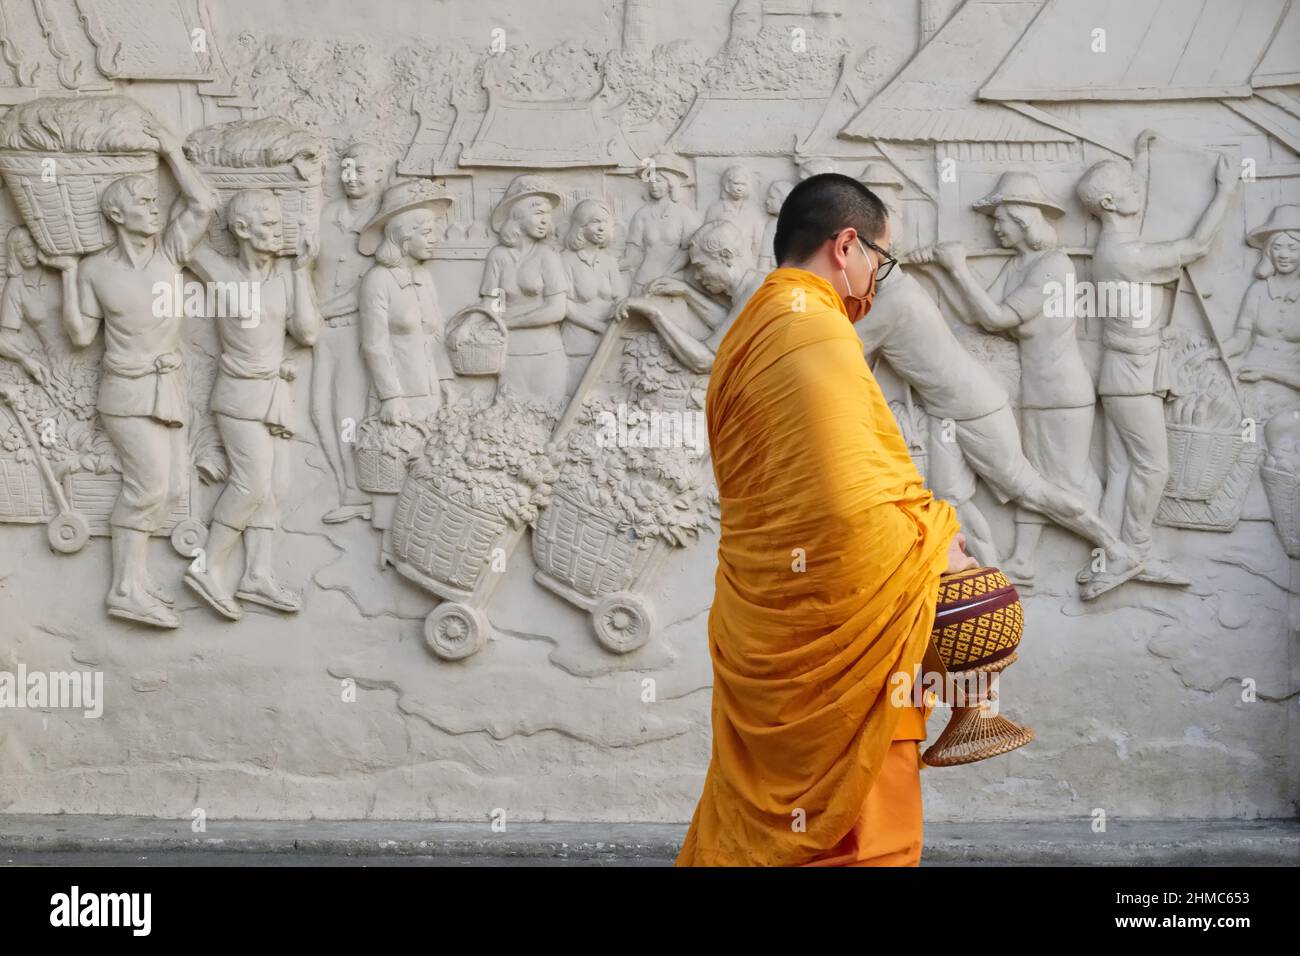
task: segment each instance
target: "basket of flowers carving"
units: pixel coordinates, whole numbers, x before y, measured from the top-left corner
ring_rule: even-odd
[[[619,522],[580,502],[581,488],[557,484],[534,530],[533,539],[534,558],[540,572],[586,597],[594,599],[631,586],[654,554],[654,539],[640,539],[631,528],[620,528]]]
[[[429,421],[429,436],[410,464],[402,486],[388,538],[386,555],[404,574],[445,597],[476,588],[509,532],[535,520],[555,478],[547,445],[556,420],[553,408],[517,397],[505,388],[490,405],[469,396],[443,406]]]
[[[430,482],[408,477],[401,488],[389,537],[389,556],[400,569],[418,572],[416,579],[443,584],[459,590],[472,591],[491,565],[494,549],[507,532],[507,522],[470,508],[439,493]]]
[[[122,96],[75,97],[46,97],[13,107],[0,123],[0,170],[25,224],[42,250],[50,256],[89,254],[113,242],[113,232],[99,209],[105,187],[127,175],[153,175],[158,167],[156,121],[144,108]]]
[[[666,444],[649,448],[634,440],[649,433],[619,430],[618,403],[591,399],[585,403],[556,451],[557,477],[550,498],[533,532],[533,553],[544,585],[562,584],[561,593],[587,601],[633,586],[661,548],[686,546],[716,519],[715,499],[707,489],[703,473],[704,445]]]
[[[281,254],[295,254],[304,240],[316,242],[322,202],[323,148],[318,136],[272,116],[259,119],[227,122],[196,130],[185,140],[185,153],[216,191],[221,201],[219,209],[209,222],[208,238],[214,249],[225,254],[234,254],[235,246],[226,221],[226,203],[238,191],[253,189],[269,190],[280,201],[283,229]]]
[[[368,493],[396,494],[402,490],[408,462],[426,438],[427,431],[413,424],[385,425],[375,415],[367,418],[358,426],[355,453],[358,488]]]
[[[501,373],[505,359],[507,343],[507,327],[503,320],[489,309],[475,305],[462,310],[449,320],[445,339],[448,353],[453,370],[459,375],[486,375]]]

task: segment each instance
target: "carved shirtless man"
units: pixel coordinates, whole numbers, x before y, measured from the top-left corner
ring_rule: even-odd
[[[1102,223],[1092,262],[1092,281],[1146,284],[1151,290],[1150,308],[1141,315],[1102,315],[1104,349],[1098,386],[1106,421],[1107,479],[1101,514],[1145,563],[1141,580],[1178,585],[1189,584],[1189,579],[1166,560],[1151,555],[1151,530],[1170,471],[1163,405],[1170,382],[1163,380],[1162,337],[1171,316],[1174,288],[1182,267],[1206,255],[1222,223],[1238,179],[1221,155],[1215,171],[1216,193],[1190,238],[1152,243],[1139,239],[1154,131],[1144,131],[1138,139],[1134,166],[1118,160],[1103,160],[1086,170],[1076,189],[1084,208]],[[1098,304],[1106,310],[1117,297],[1097,295]]]
[[[320,253],[316,264],[318,289],[325,325],[314,353],[311,386],[311,416],[337,487],[338,505],[322,515],[326,524],[371,517],[371,501],[358,487],[353,453],[344,446],[342,435],[345,420],[351,419],[355,428],[365,415],[368,385],[361,349],[358,310],[358,291],[363,276],[374,264],[371,257],[361,254],[356,246],[361,232],[378,211],[388,172],[386,158],[378,148],[365,144],[353,144],[342,154],[340,176],[343,195],[327,204],[321,216]]]
[[[182,268],[205,232],[218,200],[183,155],[179,141],[167,130],[157,130],[160,149],[181,191],[176,208],[165,228],[161,227],[156,183],[148,176],[130,175],[113,182],[103,192],[100,208],[116,234],[116,244],[86,257],[78,267],[77,305],[63,310],[69,336],[76,347],[88,346],[103,326],[105,341],[98,405],[101,421],[116,450],[122,472],[122,488],[110,517],[114,573],[106,601],[109,615],[163,628],[176,628],[180,623],[170,601],[148,574],[147,551],[148,537],[162,526],[188,479],[188,407],[181,350],[183,303],[178,300],[167,314],[158,315],[156,287],[175,287]],[[52,261],[59,269],[76,267],[75,259]]]
[[[256,284],[258,311],[250,316],[214,316],[222,349],[211,397],[211,409],[230,461],[230,476],[214,507],[203,562],[197,562],[185,573],[184,582],[222,615],[234,621],[242,616],[241,600],[292,613],[301,609],[300,597],[277,582],[273,568],[273,542],[280,525],[280,504],[289,494],[290,440],[293,434],[289,385],[297,371],[284,359],[286,334],[308,348],[315,343],[322,324],[310,279],[311,248],[305,249],[291,264],[279,255],[283,240],[283,219],[279,198],[267,190],[244,190],[233,195],[228,202],[226,223],[236,242],[236,255],[224,256],[205,245],[192,255],[189,266],[207,282]],[[245,546],[245,567],[236,586],[235,549],[242,535]]]

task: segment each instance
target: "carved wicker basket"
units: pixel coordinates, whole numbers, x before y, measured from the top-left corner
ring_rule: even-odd
[[[19,523],[40,523],[54,513],[38,467],[34,461],[20,462],[11,456],[0,456],[0,521]]]
[[[1261,470],[1261,478],[1277,531],[1287,555],[1291,558],[1300,558],[1300,474],[1266,465]]]
[[[1238,458],[1244,445],[1240,431],[1213,430],[1190,425],[1167,423],[1170,472],[1164,494],[1174,498],[1205,501],[1213,497],[1222,487]]]
[[[406,576],[445,598],[464,598],[476,588],[491,566],[493,553],[510,528],[502,519],[476,511],[443,495],[425,481],[407,476],[397,501],[392,527],[386,536],[387,558]]]
[[[357,483],[360,490],[369,493],[380,493],[393,494],[401,491],[407,468],[403,459],[378,449],[369,449],[359,448],[354,451],[357,468]]]
[[[125,153],[71,153],[0,150],[0,170],[24,222],[43,252],[51,256],[82,255],[98,251],[113,242],[113,232],[99,210],[101,197],[107,185],[126,175],[155,173],[158,166],[158,155],[148,151]]]
[[[539,519],[532,537],[534,558],[540,573],[593,601],[606,595],[630,586],[654,555],[653,543],[638,539],[632,531],[620,532],[615,523],[594,510],[579,503],[572,491],[557,486]]]
[[[500,373],[504,365],[507,347],[508,330],[504,321],[490,310],[479,306],[470,306],[460,311],[449,320],[445,339],[453,371],[461,375],[488,375]],[[477,330],[486,324],[492,326],[496,333],[486,340],[478,336]]]
[[[306,179],[291,163],[277,166],[240,168],[204,166],[197,167],[220,196],[219,210],[211,217],[208,230],[208,239],[216,251],[229,255],[235,252],[234,238],[227,228],[226,206],[230,198],[240,190],[261,189],[272,191],[280,201],[283,220],[283,238],[280,251],[283,256],[296,254],[304,235],[313,242],[317,240],[322,200],[322,178],[318,169]]]

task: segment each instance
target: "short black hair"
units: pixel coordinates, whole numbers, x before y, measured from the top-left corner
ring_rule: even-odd
[[[837,173],[825,173],[812,176],[796,185],[786,198],[780,209],[775,232],[774,255],[777,264],[805,262],[823,242],[842,229],[852,227],[865,239],[875,242],[884,234],[888,213],[881,199],[857,179]]]

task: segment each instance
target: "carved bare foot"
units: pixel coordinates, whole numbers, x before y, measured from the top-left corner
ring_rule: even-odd
[[[224,590],[209,571],[201,571],[188,570],[183,577],[183,582],[200,596],[215,610],[224,617],[233,621],[239,621],[243,615],[242,609],[234,597]]]
[[[235,594],[241,600],[248,601],[288,613],[297,613],[302,607],[301,599],[297,593],[281,585],[272,578],[256,578],[246,575]]]

